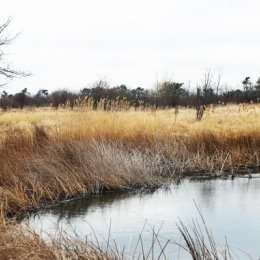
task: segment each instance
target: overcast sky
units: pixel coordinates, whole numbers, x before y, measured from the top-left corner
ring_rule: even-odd
[[[196,85],[200,80],[207,69],[211,68],[214,73],[222,75],[222,82],[238,87],[245,76],[251,76],[254,81],[260,76],[260,0],[102,0],[41,0],[9,0],[1,2],[0,15],[0,23],[4,22],[10,15],[13,19],[8,31],[11,34],[22,32],[12,45],[6,49],[8,53],[7,59],[15,68],[31,72],[33,76],[23,79],[14,80],[5,88],[11,92],[27,87],[31,92],[35,92],[39,89],[43,88],[51,90],[64,88],[76,90],[89,86],[95,80],[105,78],[113,85],[125,83],[128,87],[139,87],[152,88],[156,80],[170,79],[187,84]]]

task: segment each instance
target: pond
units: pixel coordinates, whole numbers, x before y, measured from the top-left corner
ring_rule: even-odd
[[[230,248],[242,259],[248,259],[244,251],[248,253],[254,259],[260,259],[260,173],[251,178],[239,178],[224,180],[219,179],[203,181],[185,179],[179,184],[171,184],[169,188],[163,188],[153,191],[118,192],[105,194],[63,203],[49,209],[43,210],[23,221],[43,236],[47,234],[54,235],[60,227],[68,233],[77,233],[83,240],[86,236],[95,240],[95,235],[100,242],[108,238],[108,232],[110,240],[115,239],[118,246],[131,254],[134,250],[141,232],[144,246],[148,248],[153,236],[153,231],[160,229],[159,236],[162,246],[169,239],[171,240],[166,249],[166,254],[172,259],[187,259],[185,252],[171,242],[183,242],[176,225],[180,219],[187,225],[191,224],[193,219],[200,219],[195,203],[199,206],[208,227],[212,232],[216,241],[223,246],[226,237]]]

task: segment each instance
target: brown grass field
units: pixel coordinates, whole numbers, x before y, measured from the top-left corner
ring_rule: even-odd
[[[57,110],[50,108],[44,108],[32,110],[14,110],[0,113],[0,200],[1,216],[0,237],[1,241],[0,254],[7,257],[2,259],[21,259],[19,258],[8,258],[8,250],[13,251],[27,248],[28,259],[64,259],[59,255],[47,255],[57,251],[50,249],[39,239],[34,239],[32,234],[25,234],[28,240],[22,238],[20,242],[15,242],[14,236],[22,236],[23,231],[14,224],[5,224],[6,217],[12,215],[38,208],[71,197],[84,196],[100,193],[106,190],[122,190],[144,188],[156,188],[171,180],[177,179],[188,176],[221,176],[232,174],[246,173],[248,168],[255,168],[259,166],[260,150],[260,105],[250,104],[212,107],[207,109],[201,121],[196,121],[195,110],[182,108],[176,115],[174,110],[151,110],[153,109],[118,111],[87,110],[83,108],[61,108]],[[46,255],[29,257],[32,252],[41,252],[40,248],[44,248]],[[36,243],[29,247],[31,239]],[[87,258],[80,259],[91,259],[89,253]]]

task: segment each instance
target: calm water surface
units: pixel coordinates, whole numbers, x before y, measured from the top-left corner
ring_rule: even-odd
[[[124,245],[126,251],[133,252],[140,233],[144,227],[142,235],[146,248],[151,242],[153,229],[157,230],[161,226],[160,239],[163,245],[168,239],[180,242],[180,235],[176,226],[180,218],[185,224],[191,223],[192,219],[200,219],[193,200],[200,206],[207,224],[216,239],[220,244],[224,244],[226,236],[230,246],[241,259],[247,259],[240,249],[249,253],[253,259],[260,259],[260,175],[256,175],[257,178],[250,179],[244,178],[238,178],[234,180],[220,180],[198,181],[184,180],[178,185],[172,184],[169,189],[161,189],[154,191],[150,191],[123,193],[109,193],[104,195],[68,202],[50,209],[40,211],[29,219],[22,221],[46,237],[46,233],[54,235],[59,227],[71,233],[75,232],[84,239],[85,235],[94,239],[92,227],[98,239],[102,241],[102,237],[106,238],[111,224],[111,236],[122,249]],[[170,243],[166,251],[171,259],[187,259],[184,252],[179,252],[177,246]]]

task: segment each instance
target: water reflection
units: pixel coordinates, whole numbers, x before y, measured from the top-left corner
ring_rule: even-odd
[[[150,197],[156,190],[144,190],[140,192],[135,191],[127,192],[107,192],[101,195],[95,195],[82,199],[82,198],[61,203],[48,209],[42,210],[30,216],[33,217],[37,217],[41,215],[51,214],[57,216],[57,219],[60,220],[65,219],[69,221],[75,218],[86,215],[91,212],[98,210],[102,212],[102,210],[109,207],[118,205],[126,200],[133,198],[139,198],[141,201],[145,197]]]
[[[180,236],[176,227],[176,222],[181,218],[186,223],[198,217],[194,201],[199,205],[210,228],[218,241],[223,242],[226,235],[230,245],[234,248],[241,248],[248,252],[257,260],[260,256],[260,249],[259,245],[260,239],[260,178],[247,179],[245,178],[238,178],[234,180],[212,180],[204,181],[184,180],[178,185],[172,185],[167,189],[161,189],[153,191],[108,193],[100,196],[93,196],[86,199],[77,200],[62,204],[51,209],[41,211],[32,218],[28,220],[30,226],[39,232],[43,230],[50,233],[57,229],[57,226],[61,225],[66,229],[70,227],[84,235],[91,233],[90,225],[100,237],[106,235],[109,229],[110,223],[112,220],[112,237],[123,247],[124,245],[128,247],[130,251],[138,238],[146,220],[147,224],[143,231],[144,244],[148,244],[151,239],[151,231],[153,228],[157,229],[163,224],[160,234],[160,238],[165,240],[171,238],[178,241]],[[176,248],[170,247],[168,250],[170,254],[176,256]]]

